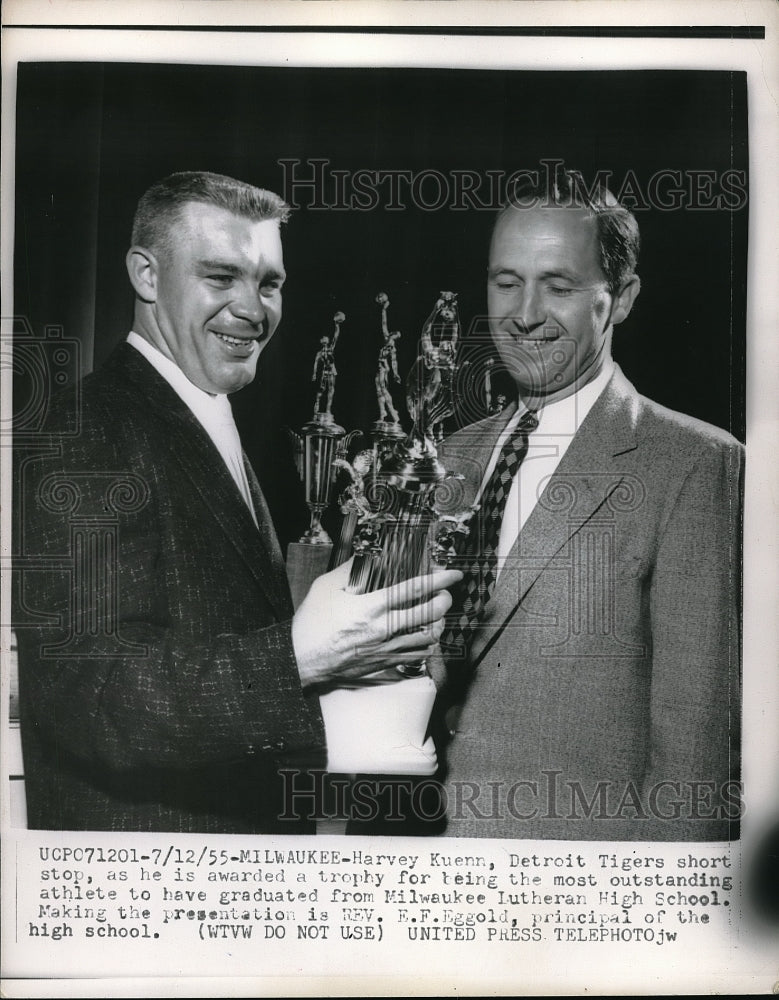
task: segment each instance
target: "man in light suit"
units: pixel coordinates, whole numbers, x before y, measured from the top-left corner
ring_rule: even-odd
[[[449,733],[447,794],[448,836],[578,839],[695,840],[728,839],[738,816],[740,482],[743,448],[725,432],[664,408],[639,395],[611,358],[612,329],[628,315],[640,288],[636,267],[639,239],[635,218],[604,189],[587,192],[578,174],[561,171],[551,184],[528,189],[496,218],[487,276],[490,331],[501,361],[517,385],[518,405],[453,434],[440,453],[446,468],[463,473],[468,502],[482,504],[472,528],[474,543],[442,643],[449,664],[443,700]],[[496,512],[494,486],[503,448],[528,410],[533,416],[521,442],[524,458],[514,450],[491,548],[488,521]],[[497,582],[483,559],[487,548]]]
[[[18,627],[23,747],[30,828],[215,832],[308,832],[310,827],[285,800],[281,769],[324,764],[324,734],[317,685],[362,675],[387,662],[417,662],[438,638],[454,575],[449,573],[365,596],[346,595],[347,568],[319,578],[294,616],[283,561],[258,481],[243,455],[227,396],[253,379],[259,355],[279,324],[284,273],[280,229],[289,209],[278,196],[220,175],[182,172],[155,184],[139,202],[126,266],[136,295],[133,331],[101,369],[84,379],[76,409],[62,396],[50,403],[51,450],[21,459],[18,472],[24,486],[18,519],[24,565],[19,589],[26,627]],[[397,608],[411,604],[413,610],[398,619]]]

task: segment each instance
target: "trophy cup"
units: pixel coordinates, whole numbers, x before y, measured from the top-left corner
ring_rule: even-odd
[[[459,325],[456,294],[443,291],[423,328],[420,354],[406,383],[406,403],[414,425],[409,436],[397,432],[398,425],[383,393],[386,386],[377,373],[376,386],[381,418],[373,427],[375,439],[373,452],[361,452],[349,468],[351,481],[341,508],[346,516],[341,539],[351,541],[354,557],[347,589],[353,593],[365,593],[404,581],[439,566],[448,566],[456,554],[457,540],[468,535],[467,520],[473,510],[458,510],[456,498],[458,477],[450,477],[438,459],[435,444],[444,420],[454,413],[454,383]],[[329,771],[351,773],[431,775],[438,765],[432,739],[425,736],[437,689],[423,662],[415,666],[389,664],[384,668],[347,686],[337,687],[320,695],[327,737]],[[382,292],[376,300],[382,308],[383,350],[394,345],[386,323],[388,299]],[[390,373],[393,369],[389,355],[385,355]],[[448,494],[443,504],[439,502],[441,492]]]

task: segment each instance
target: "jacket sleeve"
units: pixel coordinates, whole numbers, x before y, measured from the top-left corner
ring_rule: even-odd
[[[218,551],[218,545],[206,546],[208,527],[202,517],[181,525],[180,538],[192,538],[191,551],[181,545],[172,570],[166,532],[180,513],[164,510],[147,467],[125,477],[132,484],[106,504],[106,484],[116,469],[134,468],[98,438],[84,446],[63,446],[64,456],[31,461],[21,470],[25,485],[19,523],[21,553],[18,589],[22,602],[17,629],[20,657],[20,685],[26,720],[55,751],[110,770],[124,771],[144,767],[195,767],[261,752],[297,755],[322,748],[324,738],[318,701],[302,691],[293,651],[290,620],[279,621],[269,606],[257,611],[263,597],[227,559],[204,559],[203,554]],[[129,493],[150,483],[149,496],[140,504]]]
[[[650,759],[642,794],[649,807],[652,829],[644,832],[648,839],[666,840],[729,839],[739,814],[740,650],[740,498],[744,451],[737,443],[711,442],[687,475],[661,530],[650,593],[651,638],[652,646]]]

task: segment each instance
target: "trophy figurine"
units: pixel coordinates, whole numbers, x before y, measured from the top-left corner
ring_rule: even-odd
[[[373,468],[374,458],[372,450],[364,450],[357,453],[351,463],[339,455],[334,461],[334,469],[344,470],[349,477],[349,482],[338,501],[343,518],[339,540],[334,548],[329,568],[333,569],[349,559],[353,553],[353,545],[355,532],[360,518],[364,521],[372,517],[371,507],[365,495],[365,479]]]
[[[401,337],[400,331],[389,331],[387,317],[389,304],[389,299],[386,293],[382,292],[376,296],[376,301],[381,307],[382,345],[378,353],[375,387],[379,414],[379,418],[373,426],[373,431],[377,438],[397,440],[405,437],[398,412],[394,404],[389,383],[390,377],[399,384],[401,380],[398,369],[396,341]]]
[[[421,339],[421,356],[415,364],[407,383],[407,405],[419,435],[427,442],[425,446],[435,452],[435,445],[443,441],[443,421],[455,413],[455,401],[454,388],[457,369],[457,348],[460,337],[460,328],[456,293],[443,290],[423,328]]]
[[[335,366],[334,353],[345,314],[339,311],[333,317],[335,327],[331,339],[324,335],[320,341],[320,349],[315,358],[311,381],[318,383],[312,420],[303,426],[301,464],[307,504],[311,513],[310,526],[299,542],[312,545],[331,545],[331,540],[321,523],[321,518],[329,502],[335,461],[346,433],[345,429],[334,421],[332,409],[337,371]]]

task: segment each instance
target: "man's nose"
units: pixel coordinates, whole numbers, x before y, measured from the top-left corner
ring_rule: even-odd
[[[259,287],[249,283],[243,283],[240,288],[230,307],[233,314],[238,318],[247,322],[256,327],[264,321],[266,314]]]
[[[539,289],[531,286],[526,286],[521,290],[519,299],[513,318],[524,333],[530,333],[536,329],[544,326],[547,317],[544,301]]]

